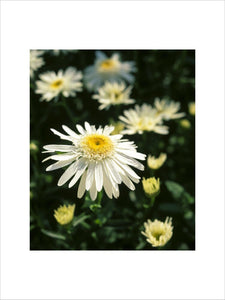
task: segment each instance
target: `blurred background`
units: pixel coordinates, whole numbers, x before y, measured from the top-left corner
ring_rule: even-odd
[[[181,119],[165,122],[169,127],[169,135],[161,135],[151,132],[145,132],[141,135],[124,136],[137,144],[139,152],[156,156],[163,152],[167,154],[167,159],[163,166],[154,172],[155,177],[160,178],[161,186],[161,191],[151,208],[148,204],[149,200],[145,195],[141,182],[136,185],[136,191],[130,191],[125,185],[120,185],[120,197],[116,199],[110,199],[104,194],[100,208],[95,206],[86,195],[81,199],[76,198],[78,184],[69,189],[67,184],[57,187],[58,178],[64,173],[62,169],[51,172],[45,172],[46,167],[50,164],[41,162],[47,155],[42,153],[44,145],[63,143],[60,139],[49,130],[53,128],[62,132],[61,128],[63,124],[76,131],[75,124],[83,125],[85,121],[97,126],[111,124],[118,121],[124,110],[133,107],[133,104],[113,107],[106,111],[98,110],[99,104],[85,87],[74,97],[66,98],[66,105],[60,98],[47,102],[40,102],[40,95],[35,94],[36,84],[39,75],[47,71],[57,71],[72,66],[83,72],[87,66],[93,65],[95,58],[95,50],[58,51],[57,55],[52,50],[47,50],[42,54],[45,64],[36,71],[31,79],[30,90],[30,250],[155,250],[141,233],[144,229],[143,223],[148,219],[165,221],[166,216],[172,217],[174,229],[172,238],[161,250],[195,250],[195,116],[189,112],[189,103],[195,102],[195,50],[102,50],[108,57],[115,53],[119,53],[122,61],[134,61],[137,68],[131,98],[136,99],[136,104],[140,105],[144,103],[153,104],[156,97],[170,99],[181,104],[180,112],[185,112],[186,125],[182,124]],[[76,203],[75,214],[72,227],[60,226],[54,217],[54,212],[60,205]],[[152,176],[152,172],[144,161],[145,170],[136,172],[142,177],[146,178]]]

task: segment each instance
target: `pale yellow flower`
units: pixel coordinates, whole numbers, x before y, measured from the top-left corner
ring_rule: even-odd
[[[141,233],[145,236],[147,237],[147,242],[148,242],[154,247],[164,246],[171,238],[173,234],[172,218],[167,217],[164,223],[156,219],[152,222],[152,221],[148,219],[144,224],[145,229],[144,233],[143,230]]]
[[[131,104],[135,102],[135,100],[130,98],[130,94],[133,86],[128,86],[127,88],[124,82],[117,83],[119,82],[114,82],[112,83],[107,81],[104,85],[98,89],[98,94],[93,95],[93,99],[97,99],[98,101],[101,105],[99,106],[99,110],[107,109],[111,106],[119,105],[124,104]]]
[[[182,117],[186,114],[184,113],[178,113],[178,112],[180,108],[180,104],[179,102],[169,101],[164,99],[160,100],[159,98],[156,98],[154,102],[155,107],[157,111],[157,115],[161,116],[163,120],[166,120],[177,119]]]
[[[189,129],[191,126],[191,124],[189,120],[185,119],[181,120],[180,123],[181,127],[186,128],[184,129]]]
[[[142,183],[144,191],[145,192],[147,196],[151,197],[155,197],[159,194],[160,190],[160,181],[159,177],[157,180],[155,177],[150,177],[152,178],[146,178],[148,179],[143,178]]]
[[[190,102],[189,105],[189,112],[191,115],[195,115],[195,102]]]
[[[163,165],[167,158],[167,154],[163,153],[162,152],[158,158],[156,158],[153,156],[149,155],[147,161],[148,166],[150,169],[154,169],[154,170],[158,169]]]
[[[162,118],[161,116],[157,114],[157,110],[151,107],[153,106],[146,104],[145,103],[140,106],[136,104],[134,108],[130,109],[124,111],[122,116],[119,116],[119,118],[124,124],[125,122],[125,130],[122,131],[122,134],[126,134],[131,135],[138,133],[139,134],[144,134],[142,133],[146,131],[148,132],[152,131],[157,133],[160,134],[168,134],[168,127],[163,125],[162,124]]]
[[[64,225],[68,224],[72,221],[74,214],[75,208],[75,204],[71,205],[67,205],[69,206],[64,205],[59,207],[57,210],[54,210],[54,216],[57,221],[60,225]]]

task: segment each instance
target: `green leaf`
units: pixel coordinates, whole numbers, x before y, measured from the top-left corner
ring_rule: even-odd
[[[85,222],[83,221],[90,217],[91,216],[83,215],[81,215],[77,217],[74,217],[74,222],[73,220],[72,226],[75,227],[79,224],[83,222]]]
[[[41,229],[41,232],[46,235],[52,238],[64,240],[66,239],[66,237],[60,234],[53,232],[43,229]]]
[[[181,198],[181,197],[184,192],[184,188],[179,184],[175,182],[171,181],[165,181],[165,184],[167,188],[175,199]]]
[[[180,205],[178,205],[174,203],[161,203],[159,206],[159,210],[164,213],[177,214],[182,213],[182,211]]]
[[[189,204],[193,204],[195,201],[194,197],[192,197],[189,193],[185,192],[184,195],[186,199]]]
[[[185,211],[184,217],[185,219],[189,219],[193,218],[194,215],[192,211],[187,211],[186,213]]]

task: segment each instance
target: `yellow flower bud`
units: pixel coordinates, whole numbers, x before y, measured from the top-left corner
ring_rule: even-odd
[[[156,219],[155,219],[153,223],[151,220],[146,220],[148,221],[144,223],[145,231],[143,232],[144,231],[140,232],[145,236],[147,237],[147,242],[151,244],[154,247],[164,246],[171,238],[173,234],[172,218],[167,217],[164,223]]]
[[[30,151],[37,152],[38,151],[38,147],[36,143],[35,142],[31,142],[30,145]]]
[[[110,134],[120,134],[120,132],[124,129],[125,125],[121,122],[120,121],[116,122],[112,122],[112,124],[114,127],[114,129],[112,133]]]
[[[66,206],[66,205],[61,206],[56,210],[54,210],[54,216],[57,221],[60,225],[65,225],[70,223],[73,219],[75,208],[75,204],[71,205]]]
[[[150,168],[156,170],[154,169],[158,169],[163,165],[167,158],[167,154],[163,153],[162,152],[158,158],[156,158],[153,156],[149,155],[147,161],[147,163],[149,167]]]
[[[180,121],[181,128],[182,127],[186,129],[189,129],[191,126],[191,124],[189,120],[185,119],[181,120]]]
[[[160,181],[159,177],[157,180],[155,177],[150,177],[152,178],[146,178],[148,179],[143,178],[142,182],[143,186],[143,188],[147,196],[152,198],[157,196],[160,192]]]
[[[189,105],[189,112],[191,115],[195,115],[195,102],[190,102]]]

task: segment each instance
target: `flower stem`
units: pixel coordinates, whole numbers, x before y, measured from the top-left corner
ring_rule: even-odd
[[[65,98],[62,96],[62,100],[61,104],[64,108],[68,116],[73,123],[75,118],[73,115],[71,111],[66,102]]]

